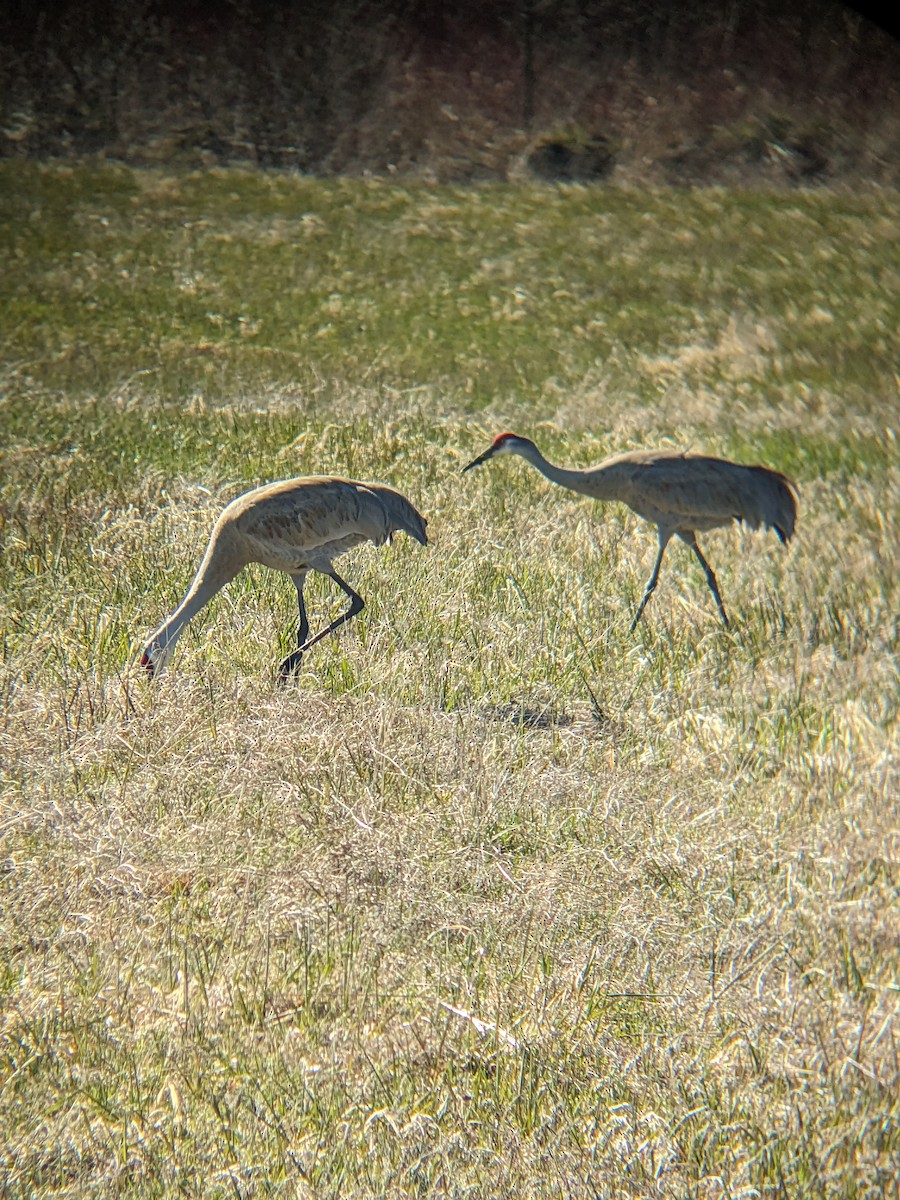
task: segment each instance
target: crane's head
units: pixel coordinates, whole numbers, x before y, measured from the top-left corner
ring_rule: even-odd
[[[154,638],[145,647],[140,659],[140,665],[146,672],[149,679],[155,678],[165,667],[170,657],[174,644],[164,645]]]
[[[527,439],[509,432],[503,432],[496,436],[486,451],[469,463],[462,469],[463,473],[477,466],[498,454],[505,453],[521,453],[525,447],[533,447],[533,443]]]

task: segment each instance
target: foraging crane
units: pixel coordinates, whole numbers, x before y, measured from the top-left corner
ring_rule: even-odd
[[[334,477],[304,477],[270,484],[240,495],[225,508],[214,525],[203,560],[183,601],[147,641],[140,663],[153,676],[164,668],[185,625],[245,566],[255,562],[289,574],[297,589],[299,612],[297,648],[280,663],[279,674],[283,679],[298,669],[304,652],[363,609],[364,601],[334,569],[331,560],[367,540],[381,546],[399,529],[426,546],[426,521],[405,497],[389,486]],[[303,588],[310,569],[331,577],[351,600],[350,608],[322,631],[310,638]]]
[[[656,561],[629,631],[633,632],[657,583],[665,548],[674,534],[696,553],[726,629],[729,625],[715,576],[698,545],[695,532],[728,525],[732,520],[745,523],[754,529],[764,526],[774,529],[782,544],[788,543],[794,531],[797,513],[796,486],[787,476],[766,467],[743,465],[714,457],[670,451],[633,451],[615,456],[594,467],[582,470],[560,468],[548,462],[531,440],[507,432],[499,434],[486,451],[463,468],[463,473],[499,454],[510,453],[523,457],[554,483],[599,500],[623,502],[641,517],[657,525],[659,545]]]

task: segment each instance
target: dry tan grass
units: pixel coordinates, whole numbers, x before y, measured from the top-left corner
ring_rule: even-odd
[[[88,624],[109,571],[127,572],[137,533],[179,579],[132,582],[122,618],[138,635],[176,595],[223,495],[177,479],[145,523],[136,505],[102,519],[89,571],[42,590],[31,638],[21,638],[4,659],[4,1043],[7,1068],[1,1103],[6,1194],[373,1195],[888,1195],[896,1178],[898,1055],[896,664],[890,655],[896,583],[884,574],[897,515],[878,516],[897,481],[807,490],[799,542],[787,559],[757,539],[721,534],[709,550],[740,619],[733,635],[722,634],[688,562],[675,554],[637,638],[623,636],[652,551],[652,539],[614,509],[607,518],[524,475],[507,482],[445,475],[435,495],[437,545],[426,555],[408,544],[354,557],[351,574],[372,603],[346,635],[317,649],[293,689],[275,687],[271,671],[288,604],[282,587],[261,573],[230,591],[186,638],[173,670],[150,689],[129,667],[93,653],[104,627]],[[828,544],[838,504],[844,507],[840,545]]]
[[[24,173],[4,198],[29,253],[0,240],[9,300],[20,314],[0,392],[0,1029],[0,1189],[4,1196],[616,1197],[893,1199],[900,1171],[897,574],[900,514],[890,333],[895,327],[894,204],[882,197],[625,194],[567,190],[421,189],[237,175],[147,180],[123,171]],[[235,581],[185,633],[170,671],[150,687],[135,665],[136,648],[183,594],[216,513],[251,482],[328,471],[394,483],[425,510],[434,546],[363,547],[341,563],[368,606],[339,636],[314,647],[294,687],[277,687],[273,668],[293,638],[291,585],[257,568]],[[654,532],[626,511],[560,492],[514,459],[462,477],[458,469],[503,426],[534,436],[553,461],[582,466],[634,445],[673,444],[788,469],[800,483],[800,522],[792,545],[733,529],[702,539],[734,622],[723,632],[692,556],[674,545],[636,635],[626,633],[655,552]],[[343,598],[321,581],[309,587],[311,621],[323,624]]]

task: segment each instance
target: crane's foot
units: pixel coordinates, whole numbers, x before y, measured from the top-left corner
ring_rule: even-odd
[[[279,665],[278,670],[278,675],[281,682],[286,682],[294,675],[298,672],[302,661],[302,651],[298,650],[285,657]]]

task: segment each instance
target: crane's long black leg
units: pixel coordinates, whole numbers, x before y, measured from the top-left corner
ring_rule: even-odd
[[[297,642],[298,648],[303,646],[309,634],[309,623],[302,590],[298,589],[298,597],[299,619],[297,633]]]
[[[309,623],[304,598],[303,590],[306,577],[306,572],[291,576],[297,589],[299,617],[297,632],[297,650],[288,655],[279,665],[279,676],[285,678],[299,669],[306,640],[309,633]]]
[[[305,642],[294,654],[300,655],[316,643],[334,631],[344,623],[360,612],[365,607],[365,601],[333,570],[324,573],[334,580],[351,600],[350,606],[346,612],[332,622],[327,628]]]
[[[721,618],[725,628],[730,628],[730,623],[721,598],[714,572],[702,553],[694,535],[680,535],[685,542],[691,547],[704,570],[707,583],[712,592]]]
[[[657,585],[661,564],[665,550],[671,535],[659,529],[659,549],[652,573],[649,579],[642,599],[631,624],[629,632],[633,633],[646,605]]]

